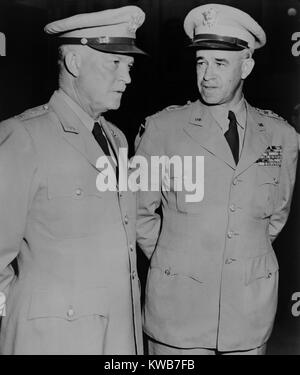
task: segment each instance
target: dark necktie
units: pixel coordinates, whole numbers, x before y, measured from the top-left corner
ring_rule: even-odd
[[[96,122],[92,131],[92,133],[97,142],[103,151],[105,155],[110,156],[111,156],[109,150],[108,143],[105,136],[104,135],[101,127],[99,123],[97,122]]]
[[[237,127],[237,121],[234,112],[230,111],[228,112],[229,126],[229,127],[227,131],[226,131],[224,135],[231,149],[234,159],[237,165],[239,158],[239,137]]]

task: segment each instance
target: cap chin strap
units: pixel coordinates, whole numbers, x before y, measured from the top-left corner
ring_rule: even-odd
[[[100,37],[93,38],[77,37],[63,37],[57,38],[61,45],[62,44],[85,45],[92,46],[112,44],[116,44],[121,45],[119,44],[130,45],[135,45],[135,38],[115,37],[102,36]]]
[[[246,49],[250,48],[248,42],[245,41],[238,38],[233,37],[229,37],[212,34],[196,34],[193,39],[193,42],[191,46],[197,47],[201,47],[201,45],[205,45],[209,46],[209,42],[210,43],[217,45],[226,45],[229,47],[231,46],[236,49]]]

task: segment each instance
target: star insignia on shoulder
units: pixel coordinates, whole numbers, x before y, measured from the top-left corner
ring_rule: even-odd
[[[49,110],[49,106],[46,104],[33,108],[29,109],[18,115],[14,116],[16,118],[19,120],[25,120],[40,116],[47,112]]]
[[[287,122],[286,121],[285,119],[274,112],[270,110],[265,110],[257,108],[255,108],[259,113],[268,117],[274,118],[280,120]]]

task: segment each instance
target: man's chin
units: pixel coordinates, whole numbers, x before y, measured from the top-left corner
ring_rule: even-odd
[[[115,100],[110,103],[109,104],[107,107],[108,109],[106,110],[116,110],[120,108],[121,103],[121,99],[119,100]]]
[[[209,97],[202,96],[200,97],[202,102],[203,103],[207,105],[216,105],[220,104],[220,102],[217,98]]]

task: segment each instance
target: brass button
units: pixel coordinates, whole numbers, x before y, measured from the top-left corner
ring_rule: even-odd
[[[233,181],[233,185],[236,186],[238,184],[238,180],[236,177]]]
[[[230,240],[232,238],[234,233],[231,231],[230,230],[227,234],[227,236]]]
[[[49,110],[47,109],[49,108],[47,104],[45,104],[44,106],[43,104],[43,109],[45,110]]]
[[[235,212],[236,211],[236,207],[233,203],[231,206],[230,204],[230,208],[229,206],[231,212]]]
[[[233,258],[228,258],[225,260],[225,264],[227,264],[227,265],[232,263],[233,262],[237,260]]]
[[[72,318],[73,317],[75,313],[73,308],[71,307],[70,307],[67,312],[67,314],[68,318]]]
[[[168,277],[170,274],[170,269],[166,269],[165,272],[165,273]]]
[[[129,220],[127,214],[124,216],[124,223],[127,224],[128,224]]]
[[[77,191],[75,192],[77,196],[81,196],[82,194],[82,189],[79,188],[75,190]]]
[[[132,275],[130,276],[132,276],[132,280],[134,280],[136,276],[136,272],[134,271],[132,271]]]
[[[131,243],[129,247],[131,252],[135,251],[134,250],[134,247]]]

